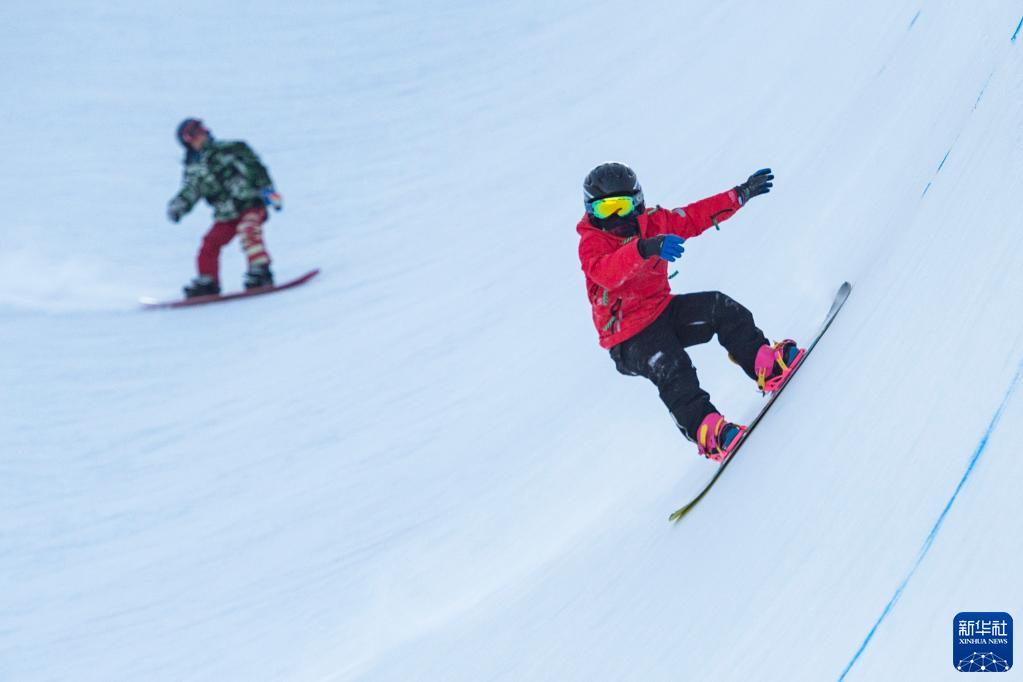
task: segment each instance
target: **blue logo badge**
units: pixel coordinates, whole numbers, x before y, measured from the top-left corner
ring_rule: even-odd
[[[1006,612],[960,612],[953,620],[953,664],[959,672],[1007,672],[1012,666],[1012,617]]]

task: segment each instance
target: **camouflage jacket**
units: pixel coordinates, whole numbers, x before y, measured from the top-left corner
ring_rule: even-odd
[[[179,203],[187,214],[200,199],[205,199],[214,210],[214,219],[218,221],[232,220],[249,208],[263,205],[261,190],[273,184],[268,172],[252,149],[244,141],[221,141],[212,139],[198,152],[190,150],[186,153],[182,187],[171,201]]]

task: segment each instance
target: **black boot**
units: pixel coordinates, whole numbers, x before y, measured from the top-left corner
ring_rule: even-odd
[[[272,286],[274,282],[272,273],[268,264],[262,264],[253,266],[246,272],[244,280],[244,286],[246,290],[263,287]]]
[[[184,293],[186,298],[192,298],[200,296],[215,295],[220,295],[220,287],[218,281],[207,275],[199,275],[183,288]]]

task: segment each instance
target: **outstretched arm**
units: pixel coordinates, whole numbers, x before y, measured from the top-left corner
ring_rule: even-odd
[[[711,227],[719,227],[719,223],[731,217],[753,197],[768,193],[773,186],[774,176],[770,168],[757,171],[745,181],[732,189],[686,206],[666,213],[666,231],[687,238],[699,235]]]
[[[191,172],[186,168],[183,178],[182,186],[178,193],[168,202],[167,213],[169,220],[176,223],[186,214],[192,209],[201,196],[197,174]]]
[[[727,191],[670,211],[662,210],[663,231],[672,234],[688,239],[699,235],[708,229],[733,216],[742,206],[735,188]]]

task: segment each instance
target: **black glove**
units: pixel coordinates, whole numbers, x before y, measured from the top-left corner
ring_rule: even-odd
[[[741,205],[743,205],[751,198],[763,194],[768,193],[773,186],[774,176],[770,168],[759,170],[750,176],[747,181],[735,187]]]
[[[641,258],[648,259],[656,255],[664,260],[672,262],[681,256],[684,251],[682,245],[685,240],[681,237],[670,234],[666,234],[644,239],[638,241],[638,248]]]
[[[168,219],[176,224],[187,211],[187,203],[180,197],[176,197],[170,201],[167,208],[167,213]]]

